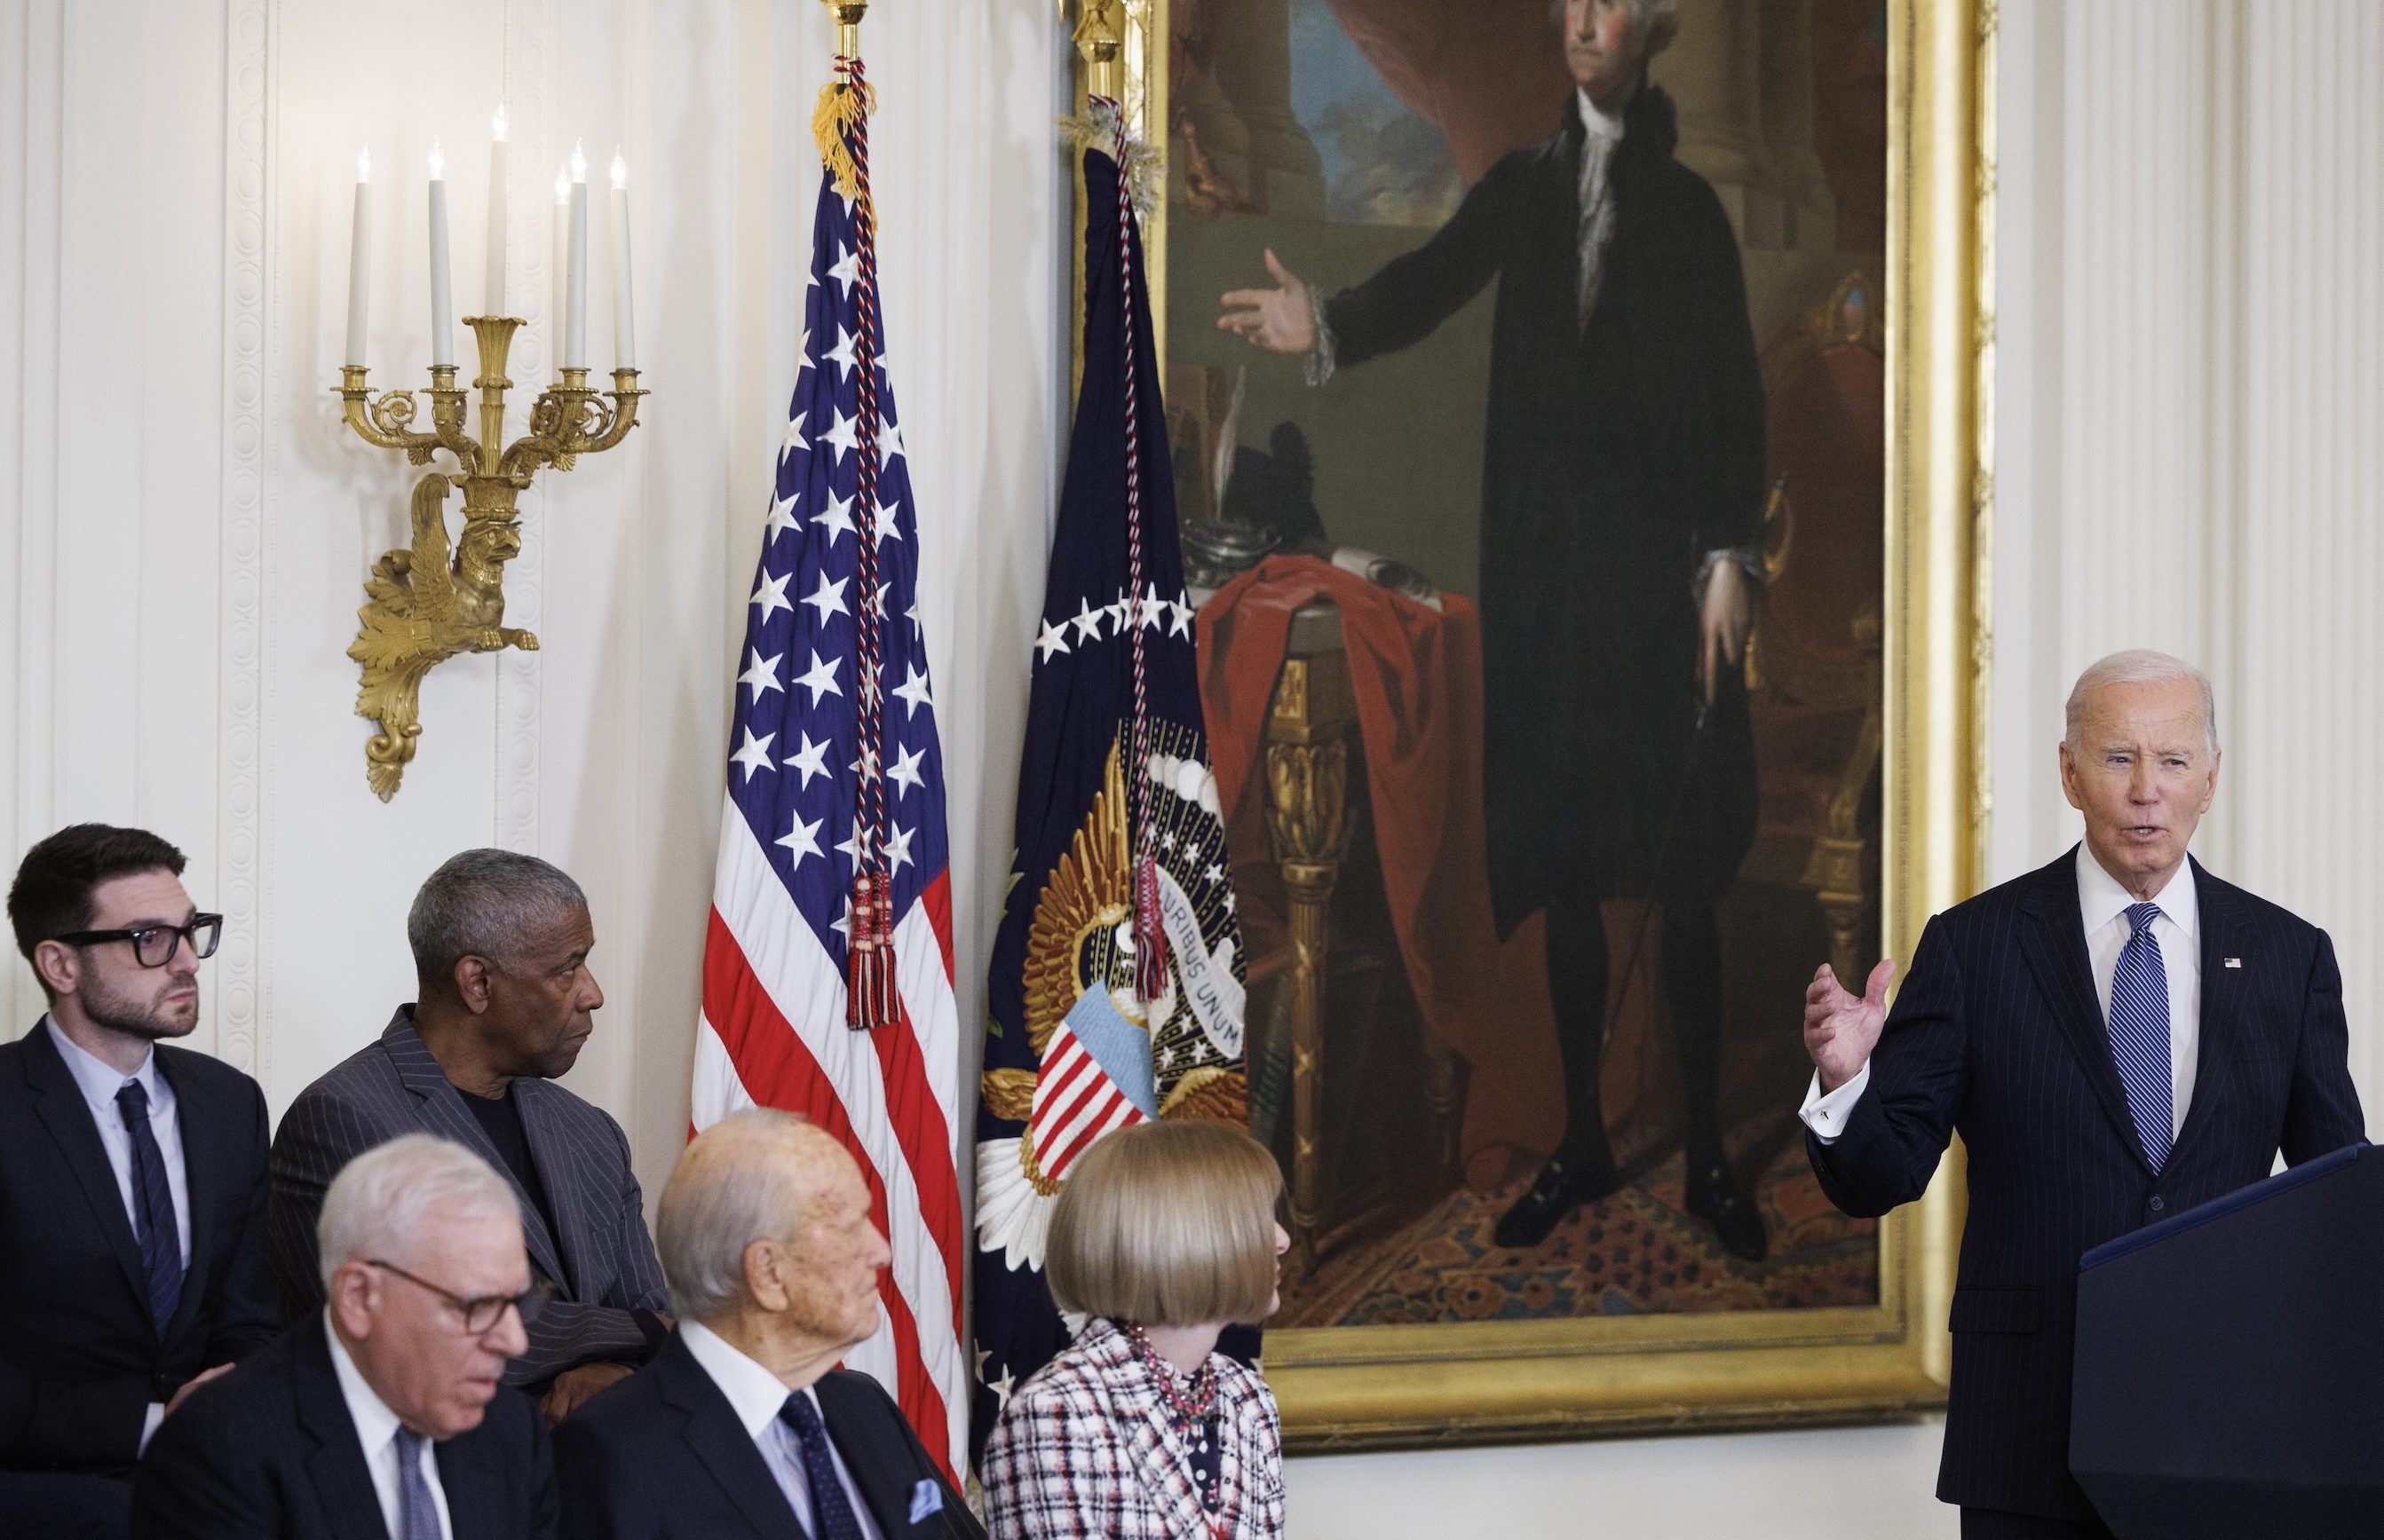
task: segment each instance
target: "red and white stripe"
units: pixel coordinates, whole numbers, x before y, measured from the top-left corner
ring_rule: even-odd
[[[697,1130],[755,1103],[801,1113],[842,1140],[860,1164],[894,1259],[880,1282],[880,1330],[845,1361],[885,1384],[950,1479],[965,1465],[969,1394],[961,1321],[964,1241],[952,1140],[958,1118],[959,1019],[952,982],[949,872],[937,873],[895,925],[900,1020],[874,1031],[853,1031],[846,1023],[846,981],[732,801],[726,809],[704,966],[702,1005],[693,1077],[692,1120]]]
[[[1104,1134],[1146,1119],[1064,1021],[1048,1042],[1031,1103],[1028,1136],[1032,1141],[1037,1168],[1049,1179],[1062,1180],[1075,1160]]]

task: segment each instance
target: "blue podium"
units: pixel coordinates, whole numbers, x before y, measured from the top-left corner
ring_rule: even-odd
[[[2124,1540],[2238,1540],[2268,1535],[2301,1540],[2384,1536],[2384,1152],[2362,1142],[2092,1250],[2080,1262],[2070,1458],[2072,1470],[2107,1524]]]

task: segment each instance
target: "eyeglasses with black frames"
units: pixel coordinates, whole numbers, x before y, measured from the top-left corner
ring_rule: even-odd
[[[478,1337],[495,1328],[508,1307],[518,1311],[525,1329],[536,1320],[554,1293],[553,1285],[540,1282],[517,1294],[464,1297],[386,1261],[366,1259],[366,1265],[383,1269],[440,1297],[462,1318],[466,1334]]]
[[[130,942],[140,966],[153,968],[164,967],[171,961],[185,940],[189,942],[195,957],[203,960],[211,956],[219,943],[223,920],[221,914],[195,913],[184,926],[153,924],[126,929],[78,931],[48,938],[63,944],[82,947],[117,942]]]

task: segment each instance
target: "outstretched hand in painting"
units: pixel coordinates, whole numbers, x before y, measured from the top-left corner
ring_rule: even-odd
[[[1270,248],[1262,253],[1265,265],[1279,287],[1235,290],[1223,294],[1221,302],[1227,308],[1216,322],[1219,329],[1238,335],[1253,345],[1273,352],[1298,355],[1313,351],[1318,341],[1314,309],[1308,285],[1283,265]]]

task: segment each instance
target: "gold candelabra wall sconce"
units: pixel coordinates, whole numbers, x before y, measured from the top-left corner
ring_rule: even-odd
[[[508,353],[521,317],[465,316],[478,341],[480,432],[477,439],[466,431],[467,398],[453,363],[431,366],[429,432],[416,430],[419,409],[411,389],[373,394],[364,365],[343,365],[340,388],[346,423],[368,444],[404,452],[411,463],[427,466],[441,449],[459,462],[455,474],[435,469],[416,484],[412,499],[410,546],[383,553],[367,577],[358,634],[346,652],[363,672],[354,711],[379,727],[366,745],[367,783],[384,803],[394,795],[419,744],[419,686],[431,669],[459,654],[540,647],[533,633],[504,625],[503,566],[521,551],[517,499],[543,466],[569,472],[580,457],[620,445],[635,425],[641,391],[635,367],[615,367],[610,391],[590,388],[587,367],[566,367],[532,405],[528,433],[508,445],[503,442]],[[464,492],[464,524],[451,548],[444,507],[451,488]]]

